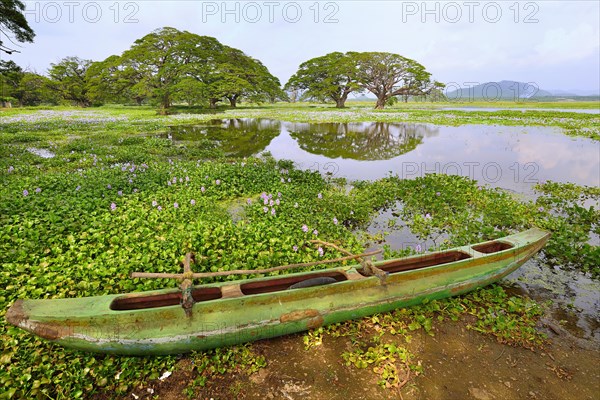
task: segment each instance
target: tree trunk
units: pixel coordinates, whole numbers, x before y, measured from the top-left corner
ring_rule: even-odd
[[[384,95],[383,97],[378,97],[377,100],[376,104],[375,109],[384,109],[387,99]]]
[[[164,95],[161,101],[161,106],[160,104],[161,109],[167,110],[170,106],[171,105],[170,101],[170,97],[168,95]]]
[[[0,105],[1,105],[2,108],[12,108],[12,105],[10,101],[2,101]]]
[[[237,96],[230,96],[232,97],[228,97],[228,98],[230,102],[230,106],[233,108],[235,108],[237,105]]]
[[[346,99],[342,97],[343,98],[338,98],[336,101],[336,108],[345,108],[345,103]]]
[[[216,109],[217,107],[217,103],[219,100],[220,99],[211,98],[209,101],[209,105],[210,109]]]

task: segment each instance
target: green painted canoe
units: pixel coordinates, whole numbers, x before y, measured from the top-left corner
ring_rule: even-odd
[[[376,262],[375,266],[390,274],[382,280],[374,276],[364,276],[361,265],[356,265],[309,272],[194,286],[191,291],[195,302],[188,316],[180,304],[182,295],[178,289],[69,299],[17,300],[6,314],[7,321],[34,334],[67,347],[87,351],[133,355],[150,355],[173,354],[232,345],[302,331],[316,327],[421,303],[425,300],[439,299],[463,293],[494,282],[514,271],[543,247],[549,238],[549,233],[535,228],[493,241],[410,257]],[[319,277],[322,285],[303,288],[289,288],[301,282]]]

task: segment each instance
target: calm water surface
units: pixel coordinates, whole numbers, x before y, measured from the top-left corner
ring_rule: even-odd
[[[393,174],[405,178],[412,178],[433,172],[461,175],[473,178],[482,183],[528,195],[535,183],[551,180],[592,186],[600,184],[600,144],[590,139],[569,137],[561,134],[561,128],[475,125],[455,127],[420,124],[369,122],[359,123],[295,123],[267,120],[237,119],[218,121],[202,126],[173,127],[169,137],[176,141],[207,139],[217,141],[227,154],[234,156],[248,156],[268,150],[276,159],[291,159],[301,168],[312,169],[353,180],[375,180]]]

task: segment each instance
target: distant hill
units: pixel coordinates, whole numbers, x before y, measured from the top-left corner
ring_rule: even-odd
[[[474,86],[468,87],[446,92],[447,100],[455,100],[484,99],[488,100],[497,99],[509,100],[520,99],[527,99],[541,97],[550,97],[554,96],[551,92],[538,88],[535,85],[522,82],[504,80],[499,82],[488,82]],[[450,86],[447,90],[451,88]]]

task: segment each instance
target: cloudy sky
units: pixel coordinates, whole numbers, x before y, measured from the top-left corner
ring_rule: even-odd
[[[99,60],[124,51],[137,39],[157,28],[168,26],[202,35],[214,36],[223,43],[235,47],[261,60],[284,84],[302,61],[334,51],[383,51],[397,53],[419,61],[440,81],[464,86],[491,81],[510,80],[533,82],[543,89],[582,90],[600,90],[600,2],[594,0],[558,1],[539,0],[535,1],[355,1],[349,0],[327,1],[178,1],[166,0],[120,1],[111,0],[81,1],[74,0],[56,1],[26,1],[26,17],[36,33],[35,43],[22,45],[20,54],[1,56],[38,73],[45,73],[50,64],[68,56]]]

